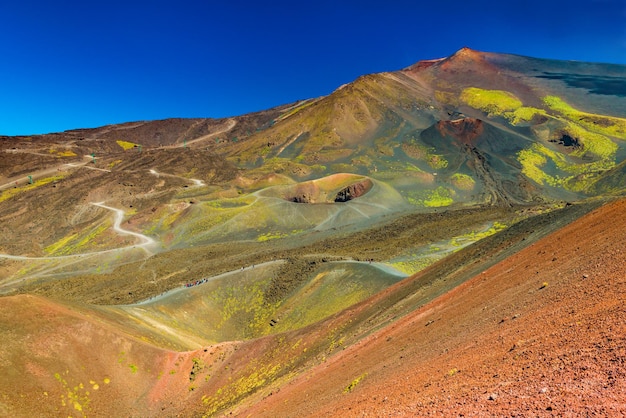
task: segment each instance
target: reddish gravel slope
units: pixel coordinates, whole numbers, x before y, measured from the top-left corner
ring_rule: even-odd
[[[233,411],[238,416],[622,416],[626,413],[626,266],[624,262],[626,239],[626,202],[622,200],[604,206],[489,269],[427,305],[343,351],[319,366],[295,379],[255,405]]]

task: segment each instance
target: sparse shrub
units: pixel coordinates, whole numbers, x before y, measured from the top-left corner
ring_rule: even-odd
[[[367,376],[367,373],[364,373],[356,378],[347,386],[346,387],[343,392],[345,393],[349,393],[350,392],[359,384],[361,380]]]

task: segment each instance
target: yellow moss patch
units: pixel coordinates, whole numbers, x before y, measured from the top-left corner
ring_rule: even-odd
[[[543,100],[550,108],[562,114],[571,120],[581,125],[590,130],[606,135],[617,137],[622,139],[626,139],[626,119],[615,117],[589,113],[577,110],[560,98],[555,96],[546,96]]]
[[[436,154],[436,149],[432,147],[428,147],[417,143],[416,139],[412,139],[401,144],[401,148],[405,153],[406,155],[414,159],[425,161],[432,169],[439,170],[448,167],[448,162],[443,155]]]
[[[50,245],[44,248],[45,252],[49,254],[53,254],[62,248],[66,246],[66,245],[77,237],[77,234],[72,234],[62,238],[53,244]]]
[[[504,115],[511,123],[515,125],[519,124],[523,122],[528,122],[532,121],[534,117],[538,115],[547,116],[547,112],[545,110],[532,107],[523,106],[518,108],[511,112],[505,112]]]
[[[453,197],[454,192],[442,186],[440,186],[431,192],[425,200],[423,200],[423,204],[428,207],[439,207],[448,206],[453,203]]]
[[[259,366],[257,362],[252,362],[248,368],[244,371],[243,375],[237,378],[226,386],[217,390],[215,396],[202,396],[202,402],[209,408],[205,412],[206,416],[212,416],[219,410],[252,392],[256,389],[275,379],[283,366],[279,364],[268,364]]]
[[[41,179],[33,181],[33,184],[29,184],[15,188],[10,188],[3,191],[0,195],[0,202],[7,200],[23,192],[25,192],[50,183],[56,181],[61,180],[64,176],[60,175]]]
[[[289,117],[306,108],[315,102],[314,100],[309,100],[303,104],[296,107],[282,115],[277,118],[277,122],[285,119]]]
[[[407,201],[415,206],[424,207],[442,207],[451,205],[454,201],[455,192],[443,186],[440,186],[433,190],[422,190],[407,192],[406,197]]]
[[[116,143],[126,151],[126,150],[134,148],[139,146],[140,145],[130,142],[121,140],[117,140]]]
[[[257,239],[258,242],[262,242],[270,240],[283,238],[289,235],[285,233],[275,232],[276,233],[269,232],[258,236]]]
[[[62,238],[53,244],[45,248],[46,253],[57,255],[72,254],[94,240],[98,236],[108,229],[110,227],[105,223],[103,223],[81,234],[73,234]]]
[[[450,241],[450,245],[456,246],[460,246],[464,243],[471,242],[475,242],[492,235],[505,229],[507,227],[505,224],[495,221],[492,226],[487,229],[483,231],[472,231],[466,234],[455,237]]]
[[[55,373],[54,377],[62,386],[65,393],[61,395],[61,407],[70,407],[77,411],[82,412],[88,408],[90,403],[90,393],[86,391],[84,385],[81,383],[73,386],[68,383],[70,379],[68,370],[63,373]],[[71,412],[68,415],[73,416]]]
[[[54,148],[49,149],[49,153],[54,154],[57,156],[62,157],[75,157],[77,154],[70,150],[65,150],[59,151]]]
[[[117,160],[110,162],[108,165],[109,169],[113,168],[116,165],[122,162],[122,160]]]
[[[453,186],[460,190],[469,191],[473,190],[475,186],[475,180],[471,176],[464,174],[458,173],[454,173],[451,178],[451,182]]]
[[[255,337],[265,333],[265,329],[269,327],[269,320],[276,310],[279,304],[271,304],[266,301],[265,294],[265,290],[272,278],[268,278],[263,280],[257,281],[243,285],[229,285],[225,284],[221,286],[213,293],[210,296],[211,301],[220,308],[221,314],[221,320],[216,326],[217,330],[223,327],[234,318],[247,318],[247,327],[242,330],[245,337]]]
[[[542,152],[545,147],[541,146],[535,146],[523,150],[518,153],[518,160],[522,166],[522,174],[531,179],[538,184],[546,184],[554,186],[557,184],[556,179],[544,172],[541,168],[547,163],[547,159]]]
[[[518,160],[522,166],[522,174],[539,184],[564,187],[565,189],[573,191],[583,191],[592,184],[594,179],[598,172],[610,169],[616,164],[607,159],[585,164],[575,164],[568,161],[564,155],[555,151],[551,150],[544,146],[536,143],[530,147],[518,153]],[[550,175],[543,168],[549,162],[553,163],[556,168],[563,173],[560,175]]]
[[[580,150],[574,152],[573,154],[579,156],[583,156],[587,151],[603,159],[608,159],[613,157],[618,148],[617,144],[616,144],[607,137],[595,132],[589,132],[576,123],[569,121],[565,121],[566,125],[563,131],[570,136],[579,139],[583,146]]]
[[[367,373],[364,373],[356,378],[345,388],[343,392],[346,393],[348,393],[352,391],[367,375]]]
[[[412,260],[400,261],[392,263],[392,266],[397,270],[401,271],[407,275],[411,275],[415,273],[424,269],[438,260],[440,258],[434,257],[422,257]]]
[[[452,105],[457,106],[459,105],[459,101],[457,96],[454,93],[439,90],[435,91],[435,99],[439,102],[443,104],[448,104]]]
[[[500,90],[487,90],[471,87],[464,90],[461,94],[461,100],[468,104],[470,106],[483,111],[491,115],[502,115],[506,112],[513,111],[523,106],[523,104],[516,96],[509,92]]]

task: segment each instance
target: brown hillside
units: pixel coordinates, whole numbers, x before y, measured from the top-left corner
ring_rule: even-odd
[[[418,63],[403,70],[362,76],[324,96],[245,115],[219,119],[173,119],[134,122],[27,137],[0,137],[0,356],[0,416],[144,417],[251,416],[626,416],[626,346],[624,249],[626,224],[626,90],[626,66],[556,61],[462,49],[450,57]]]

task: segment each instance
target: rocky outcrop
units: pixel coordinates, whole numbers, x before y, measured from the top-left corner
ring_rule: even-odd
[[[297,203],[313,203],[313,200],[311,195],[307,194],[300,194],[302,195],[293,196],[288,198],[289,201]]]
[[[318,203],[325,200],[322,192],[317,184],[313,181],[306,182],[296,185],[289,188],[284,198],[288,201],[298,203]]]
[[[372,188],[372,183],[370,179],[366,179],[362,181],[351,185],[346,187],[337,193],[334,202],[346,202],[362,196],[368,192]]]

